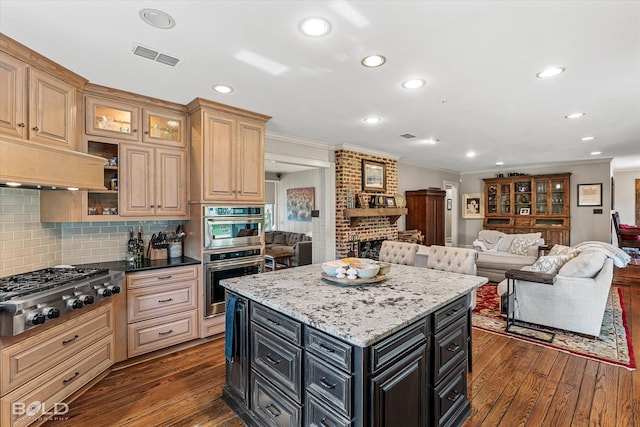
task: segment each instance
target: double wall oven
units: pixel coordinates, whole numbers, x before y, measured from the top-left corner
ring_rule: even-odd
[[[264,266],[263,239],[264,215],[264,206],[241,207],[215,206],[205,206],[203,214],[204,225],[203,229],[205,286],[205,318],[224,312],[225,304],[225,290],[220,284],[221,280],[230,278],[259,273],[263,271]]]

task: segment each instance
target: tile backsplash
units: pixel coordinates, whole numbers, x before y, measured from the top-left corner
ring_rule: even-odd
[[[142,227],[143,238],[146,243],[152,234],[161,231],[175,230],[182,221],[148,221],[61,223],[41,223],[39,218],[40,214],[40,194],[38,190],[0,188],[0,277],[26,272],[61,264],[76,264],[105,261],[124,260],[130,227],[137,233],[138,227]]]

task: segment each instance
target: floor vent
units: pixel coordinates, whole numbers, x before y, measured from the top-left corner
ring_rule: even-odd
[[[135,44],[132,50],[132,54],[139,56],[167,65],[174,67],[178,65],[181,60],[175,57],[158,51],[154,49],[143,46],[139,44]]]

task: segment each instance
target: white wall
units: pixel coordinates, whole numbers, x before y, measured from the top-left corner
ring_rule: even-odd
[[[640,171],[637,170],[633,171],[614,172],[615,187],[614,209],[617,210],[620,216],[621,223],[626,224],[636,224],[635,211],[635,180],[640,178]]]
[[[557,164],[524,168],[518,168],[514,171],[532,175],[570,172],[572,174],[570,178],[571,245],[590,240],[609,242],[611,241],[611,161],[604,160],[590,162]],[[603,199],[602,214],[593,214],[593,207],[577,207],[577,184],[592,184],[595,183],[603,183]],[[495,177],[497,173],[505,171],[490,172],[461,175],[460,190],[460,198],[463,194],[472,193],[483,193],[483,178]],[[460,219],[459,240],[459,246],[471,245],[478,233],[482,228],[482,219]]]

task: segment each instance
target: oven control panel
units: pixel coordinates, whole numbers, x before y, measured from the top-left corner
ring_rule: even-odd
[[[242,258],[261,255],[261,249],[245,249],[243,250],[232,251],[218,252],[214,253],[206,254],[206,258],[205,262],[211,262]]]

